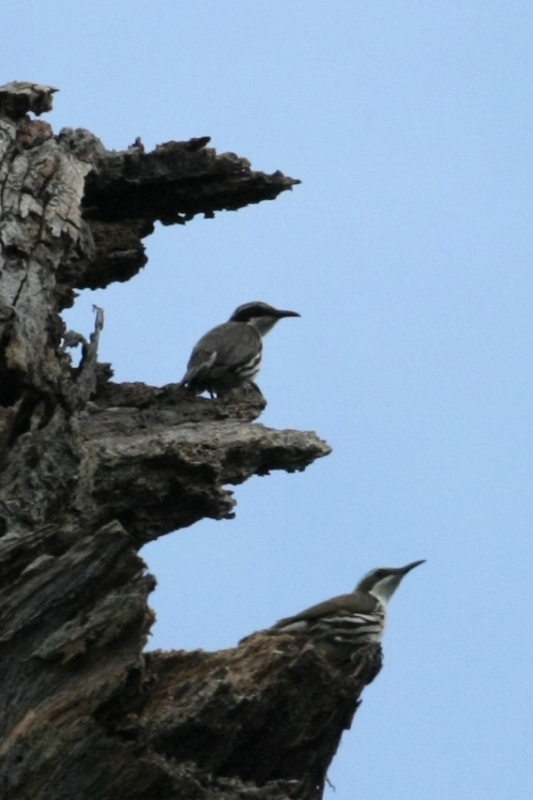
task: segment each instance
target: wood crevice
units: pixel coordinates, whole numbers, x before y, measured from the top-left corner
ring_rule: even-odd
[[[29,116],[50,110],[54,88],[17,81],[0,88],[1,179],[0,204],[0,793],[3,800],[209,800],[319,800],[329,763],[357,707],[362,690],[380,666],[380,651],[364,652],[348,671],[337,670],[302,640],[254,636],[237,647],[217,652],[144,652],[154,618],[148,600],[156,582],[137,553],[145,542],[208,517],[223,519],[236,513],[232,486],[272,470],[302,471],[331,450],[313,431],[276,430],[257,423],[266,400],[237,391],[215,400],[193,396],[176,383],[156,388],[140,383],[113,383],[111,365],[97,363],[97,349],[103,318],[99,311],[91,338],[66,333],[59,312],[73,303],[78,289],[102,287],[131,278],[147,261],[142,242],[157,222],[183,224],[193,217],[273,199],[299,182],[276,172],[271,175],[253,171],[247,159],[231,154],[218,155],[206,137],[167,143],[147,153],[139,140],[124,152],[111,152],[89,131],[65,129],[56,136],[48,125]],[[81,365],[74,367],[66,348],[79,341],[84,349]],[[179,646],[179,618],[188,611],[176,605],[176,642]]]

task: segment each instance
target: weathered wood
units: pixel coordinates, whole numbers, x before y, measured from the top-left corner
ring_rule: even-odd
[[[136,384],[113,384],[109,365],[97,363],[97,346],[104,315],[97,309],[95,333],[89,339],[64,329],[59,311],[73,302],[76,289],[129,279],[146,261],[142,241],[157,220],[170,224],[272,198],[298,182],[278,174],[253,173],[247,160],[206,148],[207,137],[166,144],[147,154],[139,141],[122,153],[110,153],[90,132],[66,130],[56,136],[47,124],[28,117],[50,109],[53,88],[17,82],[0,88],[0,796],[4,800],[146,800],[150,798],[318,798],[343,729],[349,725],[363,687],[379,667],[379,651],[361,653],[360,661],[343,674],[295,639],[255,636],[237,648],[219,653],[142,653],[153,618],[147,599],[155,583],[137,553],[144,542],[207,517],[232,517],[235,503],[228,486],[274,469],[301,470],[331,449],[312,432],[272,430],[254,423],[265,403],[256,393],[237,392],[216,400],[196,398],[177,384],[159,388]],[[67,348],[82,343],[82,364],[74,369]]]

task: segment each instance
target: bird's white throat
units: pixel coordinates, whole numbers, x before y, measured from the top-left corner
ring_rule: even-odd
[[[275,318],[271,317],[252,317],[247,324],[251,325],[258,332],[261,337],[264,337],[276,324],[279,320]]]
[[[369,591],[379,602],[386,606],[388,602],[400,583],[403,576],[399,575],[388,575],[377,582]]]

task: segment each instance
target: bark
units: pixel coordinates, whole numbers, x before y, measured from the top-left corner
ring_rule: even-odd
[[[369,647],[349,670],[338,670],[307,644],[292,637],[253,636],[237,648],[219,652],[142,653],[153,618],[147,599],[155,584],[137,553],[145,542],[208,517],[219,519],[233,516],[235,502],[228,486],[274,469],[302,470],[331,449],[312,432],[271,430],[255,422],[265,402],[240,391],[216,400],[194,397],[177,385],[112,384],[110,367],[96,360],[104,313],[97,308],[95,330],[89,339],[65,330],[59,312],[73,303],[76,290],[129,279],[146,263],[142,239],[152,232],[156,219],[170,225],[273,198],[299,182],[279,174],[252,172],[248,160],[207,148],[208,137],[164,144],[147,154],[138,140],[124,152],[110,152],[88,131],[66,129],[55,135],[48,124],[33,117],[51,109],[53,88],[32,84],[14,83],[0,88],[0,796],[8,800],[139,800],[151,798],[319,798],[342,731],[349,726],[363,687],[380,669],[380,650]],[[82,365],[73,367],[67,347],[82,342]]]

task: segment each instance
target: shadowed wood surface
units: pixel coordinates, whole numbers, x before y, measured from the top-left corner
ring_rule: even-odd
[[[76,289],[101,286],[133,276],[146,262],[142,240],[159,220],[171,224],[273,198],[297,182],[280,174],[253,173],[247,160],[207,148],[208,137],[164,144],[147,154],[138,140],[124,152],[109,152],[91,132],[66,129],[55,135],[48,124],[27,115],[50,111],[54,89],[33,84],[14,83],[0,88],[0,695],[0,796],[6,800],[142,800],[150,798],[319,798],[342,731],[349,726],[363,687],[379,670],[380,648],[366,649],[346,673],[335,668],[298,638],[253,636],[237,648],[216,653],[142,653],[154,618],[147,599],[156,584],[137,552],[145,542],[203,519],[232,517],[236,501],[228,487],[275,469],[301,471],[331,449],[312,432],[270,429],[254,422],[264,408],[264,398],[238,391],[216,400],[196,397],[177,385],[112,384],[110,366],[97,362],[98,340],[104,324],[103,311],[96,308],[95,332],[88,338],[65,330],[59,312],[73,303]],[[82,343],[82,363],[74,368],[67,348]]]

